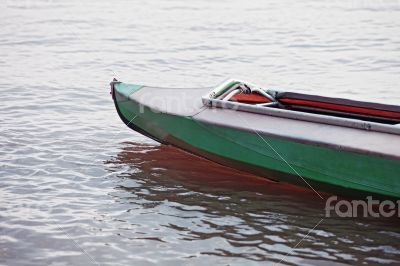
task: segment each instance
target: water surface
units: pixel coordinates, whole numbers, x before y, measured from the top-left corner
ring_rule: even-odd
[[[299,265],[400,264],[400,231],[397,219],[324,219],[324,203],[311,191],[278,184],[220,166],[165,146],[161,146],[129,130],[118,118],[109,95],[108,82],[113,78],[157,86],[190,87],[211,86],[230,76],[270,87],[396,104],[400,104],[400,5],[398,1],[191,1],[113,1],[18,0],[0,2],[0,124],[0,265],[166,265],[258,265],[272,263]]]

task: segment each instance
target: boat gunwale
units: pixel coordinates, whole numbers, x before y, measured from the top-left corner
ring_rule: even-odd
[[[306,113],[294,110],[289,110],[272,108],[246,104],[238,102],[233,102],[210,98],[210,95],[204,95],[202,99],[203,104],[209,107],[213,107],[260,114],[291,119],[338,126],[358,129],[360,130],[377,132],[400,135],[400,127],[398,125],[389,125],[373,122],[365,121],[353,118],[347,118],[328,116],[330,115]]]
[[[400,155],[395,155],[368,150],[360,148],[351,147],[343,145],[336,145],[329,142],[319,141],[315,141],[311,139],[304,138],[298,137],[294,137],[287,135],[270,132],[266,130],[258,130],[241,125],[233,124],[229,124],[221,122],[213,121],[203,117],[197,117],[201,112],[191,118],[198,123],[206,124],[212,126],[231,128],[237,130],[271,137],[298,143],[315,146],[327,148],[336,150],[339,152],[351,152],[368,156],[374,156],[382,158],[396,161],[400,160]]]

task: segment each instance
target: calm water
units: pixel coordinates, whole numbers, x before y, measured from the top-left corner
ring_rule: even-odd
[[[0,170],[0,265],[170,265],[253,265],[277,263],[293,265],[396,264],[400,264],[400,227],[397,219],[354,219],[324,218],[324,202],[311,192],[270,182],[234,171],[197,158],[169,147],[161,146],[129,130],[118,118],[109,94],[108,82],[115,76],[120,80],[167,86],[211,86],[228,77],[234,77],[273,87],[400,104],[400,1],[371,1],[223,1],[124,1],[8,0],[0,2]]]

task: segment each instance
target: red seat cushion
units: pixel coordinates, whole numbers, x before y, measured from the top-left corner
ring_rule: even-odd
[[[240,93],[235,95],[231,98],[228,100],[233,101],[235,101],[245,103],[254,104],[263,103],[267,103],[271,102],[268,98],[260,94],[256,93],[252,92],[254,93],[248,94]]]
[[[286,92],[278,93],[277,97],[278,101],[283,104],[295,107],[309,107],[318,109],[322,110],[326,110],[354,114],[366,115],[376,117],[400,120],[400,106],[382,104],[376,103],[364,102],[346,99],[334,98],[319,96],[296,93]]]

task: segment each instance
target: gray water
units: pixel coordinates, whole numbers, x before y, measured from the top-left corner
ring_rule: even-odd
[[[398,219],[354,218],[324,218],[324,203],[311,191],[283,185],[234,171],[165,146],[161,146],[127,128],[118,117],[109,94],[108,82],[115,76],[120,80],[151,85],[181,87],[212,86],[231,76],[269,87],[390,103],[400,104],[400,2],[395,0],[327,1],[147,1],[7,0],[0,3],[0,265],[266,265],[279,262],[284,265],[400,264],[400,231]]]

